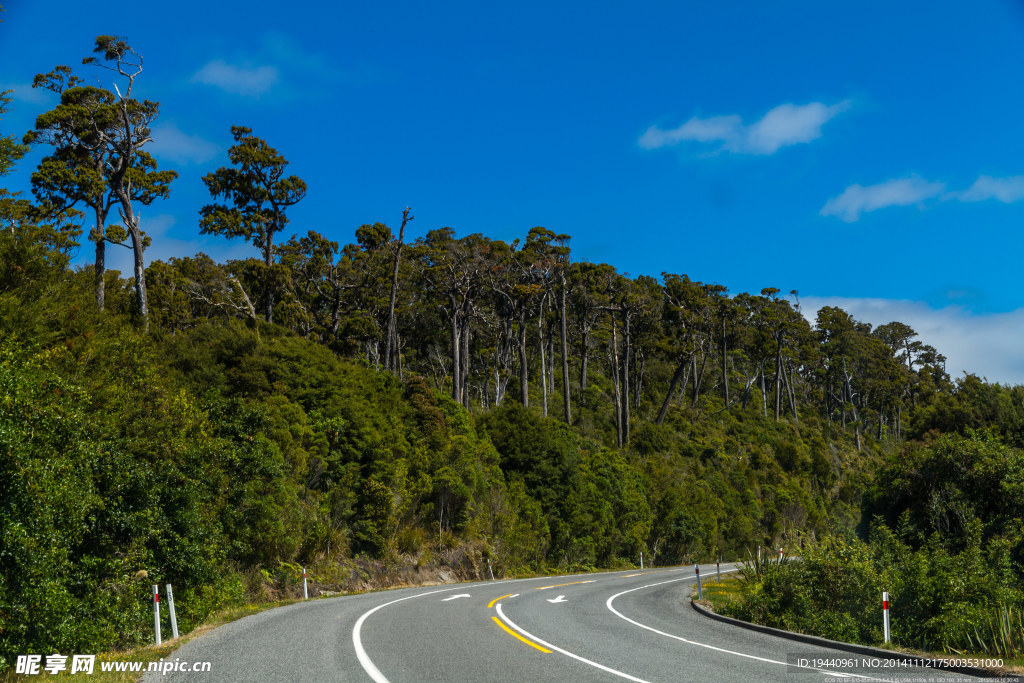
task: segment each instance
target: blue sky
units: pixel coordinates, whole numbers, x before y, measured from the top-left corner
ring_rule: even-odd
[[[628,274],[680,273],[726,285],[733,293],[771,286],[799,291],[806,308],[841,301],[854,315],[876,324],[902,318],[949,357],[952,375],[966,369],[996,381],[1024,383],[1024,354],[1014,348],[1024,329],[1024,295],[1016,277],[1024,245],[1024,93],[1024,4],[999,0],[975,3],[587,3],[308,3],[224,2],[133,3],[128,11],[99,11],[86,3],[7,0],[0,30],[0,88],[15,88],[15,110],[0,121],[1,131],[21,133],[54,100],[27,87],[33,75],[59,64],[78,65],[98,33],[123,35],[146,59],[137,92],[163,105],[153,150],[163,166],[180,172],[170,199],[143,210],[143,222],[155,238],[149,259],[206,251],[219,259],[255,255],[251,246],[198,235],[198,209],[209,200],[200,176],[225,164],[231,124],[247,125],[292,161],[291,170],[309,182],[309,196],[290,213],[296,233],[314,229],[348,242],[358,224],[380,221],[396,226],[404,206],[413,206],[412,237],[443,225],[511,240],[538,224],[572,235],[575,258],[609,262]],[[6,185],[23,188],[39,154],[27,158]]]

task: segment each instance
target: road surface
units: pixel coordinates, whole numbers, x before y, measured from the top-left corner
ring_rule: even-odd
[[[688,602],[695,576],[693,566],[413,588],[304,602],[260,613],[221,627],[181,647],[168,661],[211,662],[209,673],[146,674],[145,681],[386,681],[399,682],[444,681],[794,681],[800,682],[885,680],[952,681],[970,680],[965,675],[918,668],[863,667],[865,656],[812,646],[714,621],[695,612]],[[701,566],[702,580],[714,580],[714,565]],[[798,666],[800,660],[824,660],[821,667]]]

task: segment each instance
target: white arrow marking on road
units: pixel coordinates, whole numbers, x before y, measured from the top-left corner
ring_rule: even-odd
[[[564,595],[559,595],[557,598],[553,599],[546,600],[550,603],[559,603],[568,602],[565,599]]]
[[[460,594],[447,598],[446,598],[441,601],[448,601],[455,600],[461,598],[468,598],[472,596],[469,594]]]

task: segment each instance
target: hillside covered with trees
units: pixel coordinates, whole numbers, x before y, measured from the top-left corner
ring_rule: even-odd
[[[462,576],[482,576],[489,558],[498,574],[626,566],[644,559],[657,565],[742,556],[757,545],[787,546],[861,528],[863,509],[896,528],[908,502],[875,486],[879,476],[913,482],[913,458],[894,471],[900,453],[917,454],[940,433],[985,429],[1008,450],[1024,445],[1022,390],[947,376],[943,356],[900,321],[873,328],[835,307],[803,312],[796,292],[729,293],[723,285],[698,282],[677,271],[631,278],[611,265],[574,260],[570,236],[535,226],[511,243],[437,226],[417,240],[405,238],[414,211],[396,212],[395,222],[358,226],[349,245],[289,223],[288,212],[308,191],[282,153],[245,126],[234,127],[228,165],[203,175],[211,199],[196,218],[196,231],[252,244],[253,258],[219,263],[203,254],[145,263],[149,240],[137,212],[173,192],[176,172],[162,170],[146,149],[160,105],[131,95],[143,62],[121,38],[101,36],[82,70],[108,68],[122,83],[116,92],[85,84],[77,69],[61,66],[35,80],[61,97],[24,137],[0,137],[0,174],[11,173],[29,144],[46,152],[31,174],[32,196],[0,192],[0,663],[22,652],[90,651],[142,642],[147,635],[148,584],[173,582],[185,627],[248,593],[289,585],[297,565],[308,565],[316,585],[339,590],[372,567],[395,572],[445,566]],[[1006,576],[1020,578],[1024,534],[1005,519],[991,534],[1005,544]],[[107,245],[132,249],[133,273],[106,269]],[[975,490],[944,491],[939,502],[974,500]],[[947,532],[941,514],[921,534]],[[89,253],[88,267],[70,266],[79,253]]]

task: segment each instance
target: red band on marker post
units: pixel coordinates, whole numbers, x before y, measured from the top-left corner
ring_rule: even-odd
[[[883,608],[884,610],[888,610],[889,608],[889,604],[887,600],[884,600],[883,603]]]
[[[159,595],[158,593],[154,593],[154,602],[157,603],[159,602]]]

